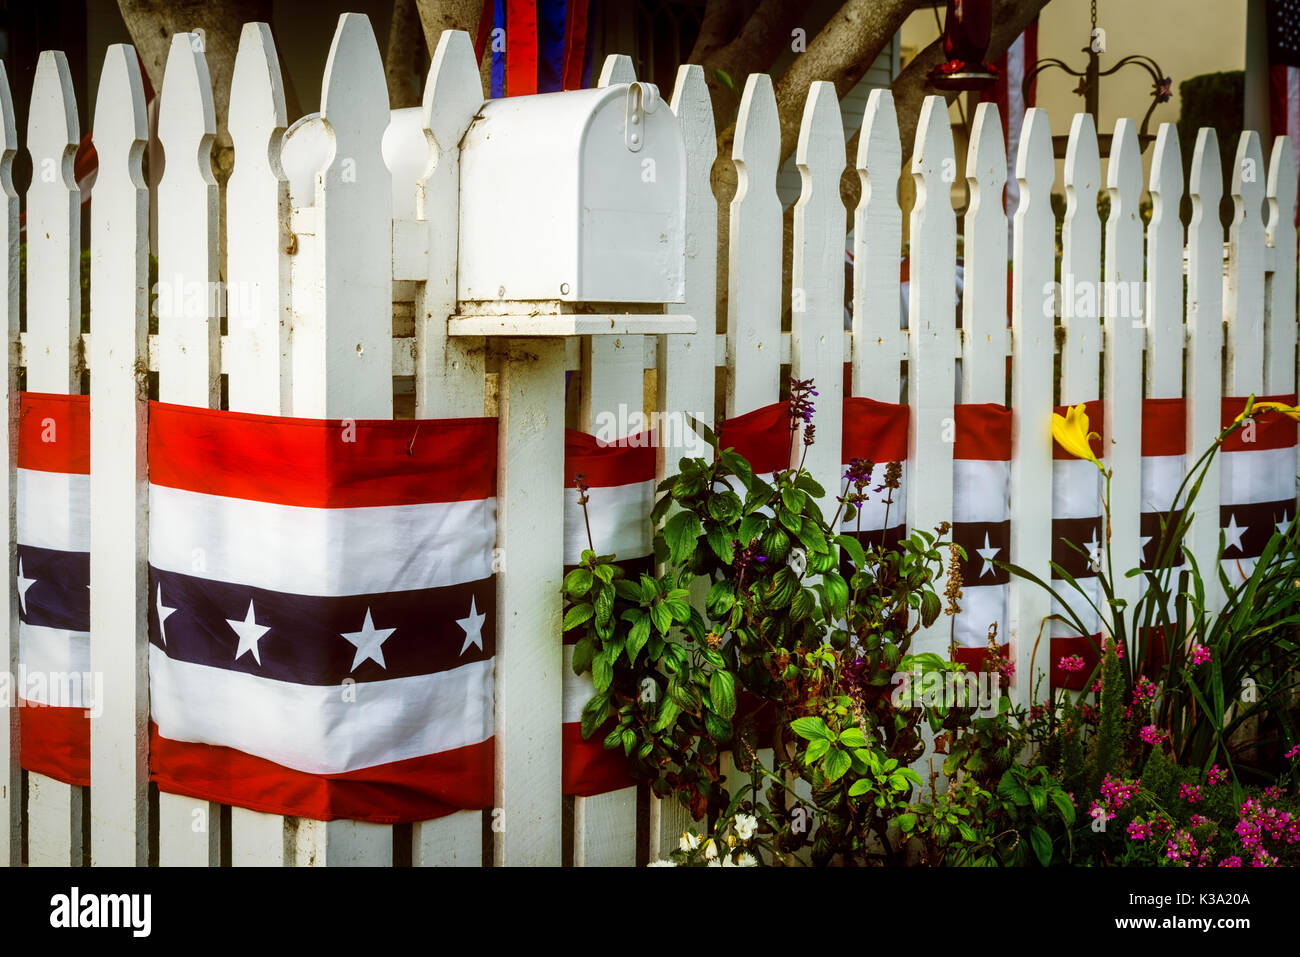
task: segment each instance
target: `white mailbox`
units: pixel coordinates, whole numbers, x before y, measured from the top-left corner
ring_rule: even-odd
[[[677,119],[653,85],[633,82],[596,89],[488,100],[461,143],[458,298],[463,301],[559,301],[567,303],[671,303],[684,301],[685,149]]]

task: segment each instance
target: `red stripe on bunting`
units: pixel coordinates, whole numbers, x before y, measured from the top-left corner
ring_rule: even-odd
[[[907,459],[909,411],[906,405],[881,402],[863,397],[846,397],[844,405],[841,457],[846,463],[857,457],[874,462],[901,462]]]
[[[1083,404],[1089,420],[1089,431],[1097,433],[1098,437],[1091,440],[1090,445],[1092,450],[1099,458],[1103,457],[1105,447],[1104,404],[1103,400],[1093,400]],[[1053,458],[1059,460],[1069,460],[1075,458],[1072,454],[1063,449],[1058,443],[1053,442]],[[1054,413],[1065,416],[1071,406],[1055,406]]]
[[[951,658],[953,662],[964,664],[969,672],[977,673],[985,671],[985,665],[989,652],[988,645],[975,647],[955,646],[951,649]],[[999,653],[1002,659],[1009,659],[1010,653],[1010,647],[1009,642],[999,645]]]
[[[566,795],[588,797],[632,786],[637,783],[631,772],[630,762],[621,749],[606,749],[603,745],[604,738],[617,725],[611,720],[603,727],[595,731],[590,739],[582,739],[580,723],[565,723],[562,728],[563,759],[562,764],[562,793]]]
[[[70,785],[90,786],[90,725],[86,709],[48,706],[23,700],[19,710],[20,766],[25,770],[42,774]]]
[[[788,403],[783,401],[726,420],[718,430],[722,449],[732,447],[747,460],[755,473],[762,474],[774,472],[789,468],[792,436],[789,426]]]
[[[1100,659],[1099,648],[1099,636],[1066,636],[1050,638],[1050,684],[1052,688],[1080,691],[1090,687],[1089,679]],[[1061,659],[1074,656],[1082,657],[1084,663],[1082,669],[1077,671],[1068,671],[1060,667]]]
[[[509,96],[536,94],[538,90],[538,33],[536,0],[507,0],[506,13],[507,45],[506,68],[506,91]]]
[[[20,417],[18,433],[17,466],[24,469],[77,474],[90,474],[90,421],[89,396],[23,392],[20,399]]]
[[[1222,443],[1221,451],[1227,452],[1290,448],[1297,443],[1297,421],[1279,412],[1260,411],[1254,418],[1253,436],[1244,428],[1237,430]],[[1245,410],[1247,401],[1246,397],[1226,397],[1221,400],[1221,425],[1226,428]],[[1256,396],[1255,403],[1274,401],[1290,406],[1296,405],[1296,395],[1292,393],[1272,396]],[[1245,441],[1248,436],[1253,440]]]
[[[1185,399],[1179,398],[1148,398],[1143,400],[1142,415],[1141,456],[1169,456],[1186,454]]]
[[[149,459],[151,484],[241,499],[315,508],[378,506],[477,500],[494,496],[497,455],[497,421],[493,418],[422,420],[323,420],[256,415],[150,402]]]
[[[656,472],[654,437],[648,433],[640,433],[621,439],[617,443],[605,444],[590,434],[575,430],[565,430],[565,488],[576,488],[576,476],[582,474],[587,487],[614,487],[654,480]]]
[[[156,724],[150,724],[150,778],[164,791],[266,812],[321,820],[350,819],[386,824],[434,819],[459,810],[492,807],[494,797],[494,739],[456,749],[338,774],[317,775],[296,771],[230,748],[169,740],[159,735]]]
[[[953,454],[954,459],[998,461],[1008,461],[1011,457],[1012,412],[998,404],[988,403],[984,404],[962,404],[954,407],[956,431]]]

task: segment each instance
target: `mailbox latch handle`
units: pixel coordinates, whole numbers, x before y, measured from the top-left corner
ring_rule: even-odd
[[[626,106],[625,141],[629,152],[639,152],[644,145],[646,129],[645,114],[654,112],[659,104],[659,92],[656,84],[633,82],[628,87]]]

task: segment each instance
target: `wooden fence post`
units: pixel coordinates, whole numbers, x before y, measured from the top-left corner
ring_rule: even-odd
[[[0,219],[0,245],[4,253],[0,265],[0,310],[4,310],[0,324],[5,330],[5,394],[6,426],[3,438],[3,497],[6,507],[5,581],[15,582],[17,575],[16,520],[16,462],[19,397],[18,380],[19,302],[19,235],[18,198],[12,184],[12,165],[18,143],[13,105],[4,64],[0,61],[0,200],[4,207]],[[0,733],[0,866],[18,866],[21,862],[21,772],[18,760],[18,689],[11,684]],[[0,653],[11,682],[18,671],[19,626],[17,592],[9,586],[6,613],[0,636]]]
[[[61,51],[43,51],[38,60],[28,120],[27,145],[32,158],[33,176],[27,199],[27,328],[25,354],[27,391],[79,395],[84,364],[81,352],[80,237],[80,195],[72,173],[73,157],[80,138],[75,96],[66,59]],[[33,865],[78,866],[84,862],[83,825],[85,791],[31,771],[28,775],[28,864]]]
[[[1009,346],[1006,307],[1008,228],[1002,200],[1007,168],[1002,129],[995,104],[981,104],[975,113],[966,165],[966,176],[971,197],[964,223],[964,249],[962,339],[962,401],[969,403],[1005,403],[1005,361]],[[1000,623],[999,640],[1005,640],[1006,622]]]
[[[900,402],[900,378],[903,335],[899,327],[900,290],[901,216],[897,186],[901,172],[901,147],[892,95],[888,90],[873,90],[869,97],[860,134],[856,166],[862,186],[860,201],[854,212],[854,243],[851,394],[892,403]]]
[[[92,674],[104,675],[102,715],[91,722],[91,860],[94,865],[147,866],[149,849],[148,780],[148,618],[149,610],[147,416],[149,198],[141,163],[149,135],[143,84],[134,47],[118,43],[107,50],[95,110],[95,146],[98,157],[91,236],[91,463],[90,508],[91,582],[90,654]]]

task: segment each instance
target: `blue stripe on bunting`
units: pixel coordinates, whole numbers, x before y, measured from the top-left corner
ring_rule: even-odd
[[[54,550],[19,544],[17,548],[23,580],[29,582],[20,605],[20,619],[30,625],[86,632],[89,628],[89,553]]]

